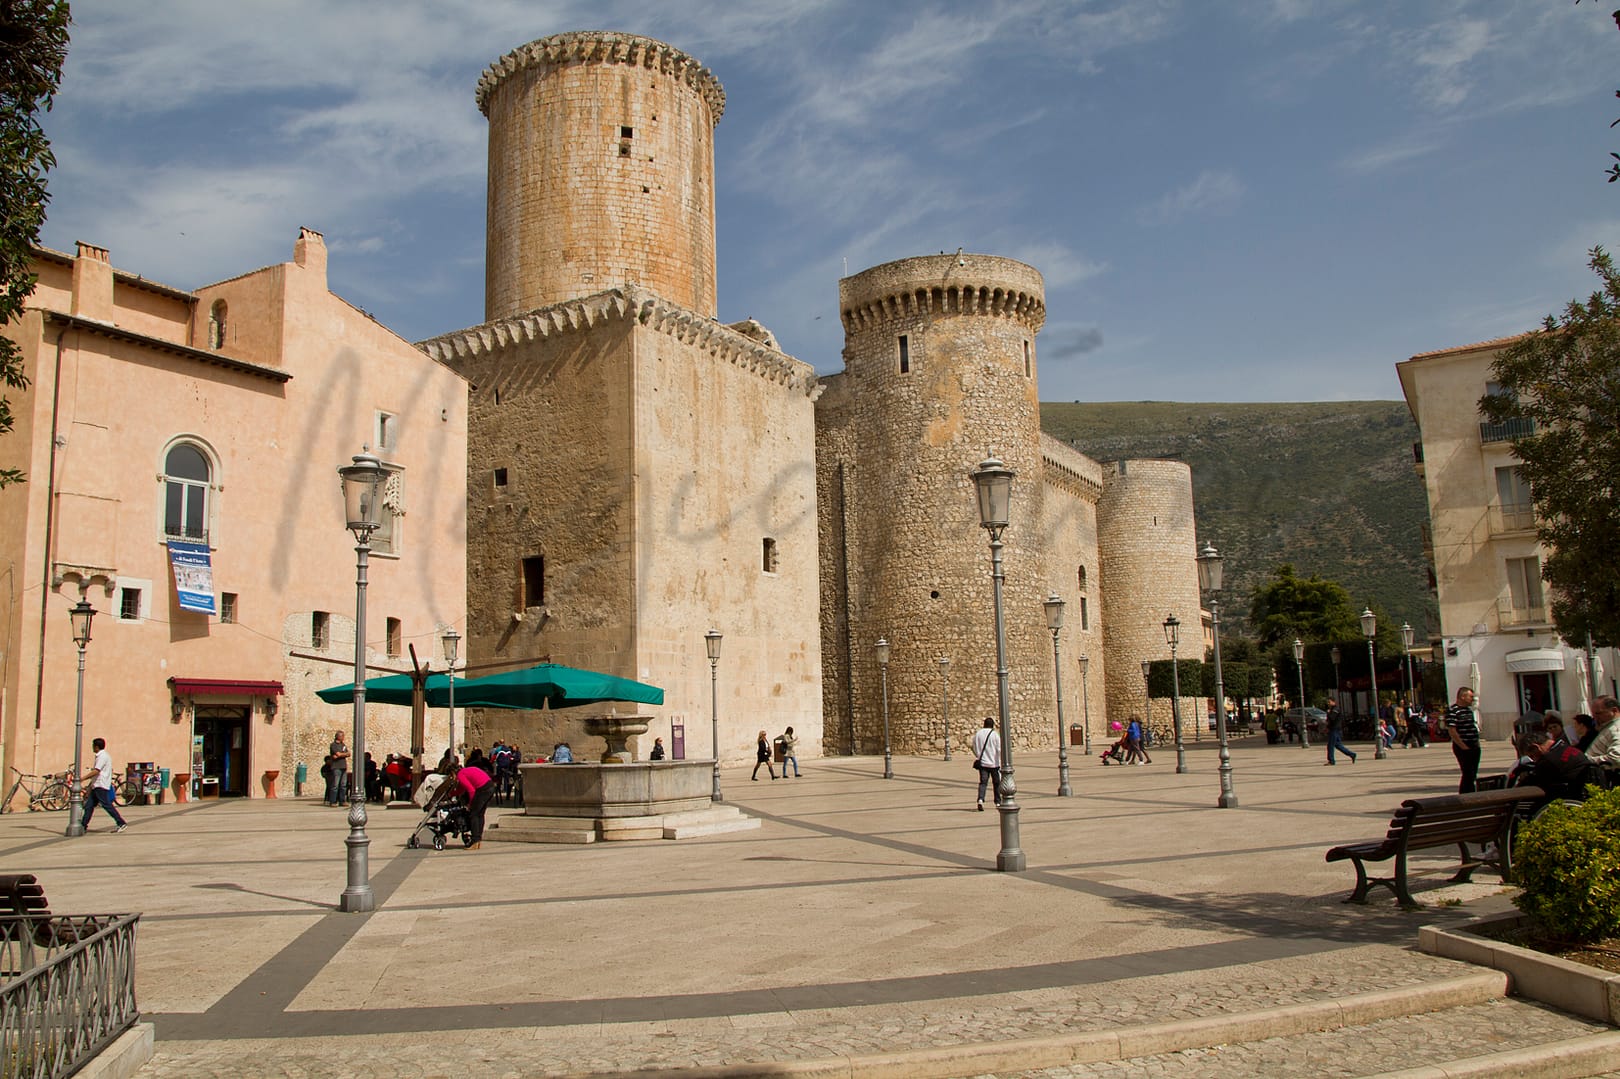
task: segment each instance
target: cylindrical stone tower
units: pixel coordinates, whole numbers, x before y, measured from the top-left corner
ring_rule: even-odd
[[[484,71],[475,98],[489,123],[486,277],[486,319],[493,320],[629,283],[640,285],[681,306],[712,318],[716,313],[713,130],[724,110],[725,94],[715,75],[688,54],[649,38],[613,32],[570,32],[537,40],[506,55]]]
[[[1187,463],[1165,460],[1123,460],[1104,466],[1104,483],[1097,514],[1102,570],[1100,574],[1106,625],[1104,638],[1106,707],[1109,719],[1124,722],[1128,716],[1145,712],[1141,661],[1171,658],[1162,622],[1173,612],[1181,623],[1177,658],[1202,659],[1204,654],[1196,561],[1196,538],[1191,471]],[[1204,720],[1189,709],[1187,700],[1198,697],[1197,688],[1183,684],[1183,736],[1190,742]],[[1152,713],[1161,723],[1169,721],[1169,701],[1157,700]]]
[[[872,645],[880,636],[890,641],[889,709],[892,744],[897,752],[937,752],[944,741],[939,656],[949,657],[952,742],[959,750],[983,718],[996,712],[996,668],[989,534],[978,523],[972,470],[988,455],[998,456],[1014,471],[1011,524],[1004,534],[1005,605],[1015,749],[1041,723],[1042,745],[1050,744],[1050,638],[1044,628],[1041,535],[1042,479],[1034,339],[1044,320],[1043,278],[1034,268],[1011,259],[981,255],[915,257],[879,266],[840,281],[840,308],[846,336],[844,356],[854,419],[850,645],[853,722],[857,752],[882,751],[882,701]]]

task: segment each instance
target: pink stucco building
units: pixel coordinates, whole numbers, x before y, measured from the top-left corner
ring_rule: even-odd
[[[306,763],[314,783],[332,731],[349,726],[351,707],[322,704],[313,691],[351,679],[354,650],[355,557],[336,469],[366,446],[399,472],[388,486],[388,524],[374,543],[369,576],[368,649],[377,668],[408,669],[410,649],[440,670],[439,636],[449,624],[464,630],[467,389],[463,379],[327,289],[325,242],[307,228],[297,238],[292,259],[188,292],[112,268],[107,251],[81,243],[75,256],[38,250],[36,287],[23,318],[2,330],[22,347],[29,388],[9,391],[16,429],[0,440],[0,467],[20,468],[28,482],[0,489],[0,746],[6,773],[62,771],[73,759],[77,661],[68,612],[82,595],[96,608],[85,678],[84,741],[105,736],[115,763],[140,761],[194,776],[196,794],[258,797],[290,789],[296,764]],[[367,746],[377,756],[410,750],[408,709],[371,706]],[[426,742],[435,759],[445,739],[440,715]],[[194,599],[177,589],[176,576],[197,586]]]

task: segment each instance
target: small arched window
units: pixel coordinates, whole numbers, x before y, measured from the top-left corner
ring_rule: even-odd
[[[207,542],[208,507],[207,502],[212,477],[209,459],[196,445],[182,442],[172,447],[165,458],[165,499],[164,528],[166,536]]]
[[[1078,568],[1078,591],[1084,594],[1087,590],[1087,571],[1083,565]]]
[[[208,344],[210,349],[218,350],[225,346],[227,325],[227,305],[223,299],[215,301],[211,307],[208,326]]]

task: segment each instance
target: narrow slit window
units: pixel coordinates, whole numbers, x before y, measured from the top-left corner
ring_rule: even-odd
[[[1080,626],[1082,631],[1089,631],[1088,601],[1086,596],[1081,596],[1079,600]]]
[[[899,373],[904,374],[909,373],[910,365],[909,342],[908,335],[900,335],[898,339],[898,353]]]
[[[770,537],[765,537],[762,542],[762,568],[764,572],[773,574],[778,571],[778,552],[776,540]]]
[[[1025,377],[1030,377],[1032,374],[1032,362],[1030,342],[1026,340],[1023,343],[1023,350],[1024,372]]]
[[[220,621],[225,624],[235,624],[238,620],[238,593],[223,592],[220,598]]]
[[[322,611],[313,611],[311,622],[311,634],[312,646],[317,649],[325,649],[330,647],[330,613]]]
[[[545,556],[526,556],[522,561],[522,581],[523,607],[528,608],[543,606],[545,602]]]
[[[398,657],[402,651],[402,624],[400,619],[391,617],[386,619],[386,644],[387,656]]]

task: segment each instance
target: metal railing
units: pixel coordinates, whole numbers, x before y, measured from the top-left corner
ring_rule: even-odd
[[[53,1079],[70,1076],[137,1022],[139,1015],[135,992],[135,933],[139,915],[108,915],[0,916],[0,1079]]]
[[[1504,598],[1498,600],[1498,613],[1500,626],[1506,627],[1542,624],[1547,622],[1547,612],[1545,607],[1541,605],[1520,607],[1515,605],[1511,599]]]
[[[1527,438],[1534,435],[1536,431],[1535,421],[1527,417],[1515,417],[1499,422],[1483,421],[1479,424],[1481,443],[1492,443]]]

